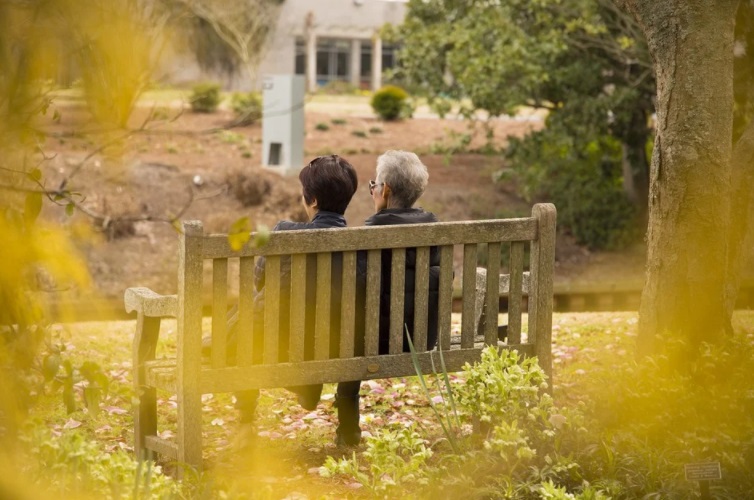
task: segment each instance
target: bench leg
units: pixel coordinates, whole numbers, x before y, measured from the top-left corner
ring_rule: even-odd
[[[139,400],[138,406],[134,412],[134,450],[138,459],[146,458],[145,437],[157,434],[156,389],[146,386],[144,365],[146,361],[154,359],[156,346],[160,325],[160,318],[146,317],[140,313],[137,318],[137,322],[133,350],[133,378],[135,393]]]
[[[192,391],[184,389],[178,391],[178,425],[177,429],[178,461],[182,465],[191,467],[199,473],[202,469],[202,414],[201,395],[196,391]]]

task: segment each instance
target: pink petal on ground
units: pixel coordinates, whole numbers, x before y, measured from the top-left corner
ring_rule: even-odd
[[[127,414],[130,412],[127,410],[119,407],[113,406],[109,406],[104,408],[109,414],[122,415]]]
[[[371,389],[373,389],[376,387],[381,387],[381,384],[380,386],[379,382],[372,380],[367,380],[369,381],[365,381],[362,383]]]
[[[72,429],[80,427],[83,423],[74,419],[70,419],[64,424],[63,429]]]
[[[443,397],[438,395],[438,396],[433,397],[431,401],[436,404],[440,404],[445,402],[444,401]]]

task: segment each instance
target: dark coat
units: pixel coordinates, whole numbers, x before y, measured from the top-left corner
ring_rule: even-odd
[[[288,361],[289,338],[291,277],[291,264],[290,257],[282,257],[281,261],[279,323],[280,332],[279,361]],[[313,359],[317,271],[316,254],[307,254],[305,331],[304,336],[305,359]],[[342,280],[342,254],[333,252],[331,271],[331,303],[330,320],[332,336],[330,341],[331,355],[335,354],[339,345],[340,319]],[[315,229],[346,227],[346,221],[343,215],[325,211],[319,211],[311,222],[302,222],[280,221],[272,231],[281,231]],[[260,257],[255,265],[254,276],[256,294],[254,300],[254,332],[263,332],[266,275],[265,274],[266,258]],[[263,335],[255,334],[254,359],[258,361],[262,350]]]
[[[390,300],[392,261],[392,252],[388,250],[383,250],[381,258],[380,313],[379,324],[380,354],[389,352]],[[439,251],[438,247],[431,247],[430,252],[428,326],[427,335],[427,347],[430,351],[436,345],[438,333],[438,316],[440,261]],[[409,208],[407,209],[384,209],[368,218],[364,223],[369,226],[428,223],[438,222],[437,218],[432,212],[427,212],[420,208]],[[404,324],[413,339],[414,323],[416,263],[416,248],[407,248],[406,253],[406,262],[404,296]],[[366,269],[366,253],[360,253],[358,257],[359,273],[365,281]],[[404,335],[403,352],[409,352],[409,345]]]

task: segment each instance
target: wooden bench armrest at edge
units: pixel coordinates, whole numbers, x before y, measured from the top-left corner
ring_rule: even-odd
[[[134,389],[139,399],[139,404],[134,407],[134,430],[135,434],[134,447],[136,455],[141,458],[145,456],[147,443],[159,441],[157,437],[157,422],[156,413],[157,407],[156,388],[147,385],[146,378],[146,363],[155,359],[155,354],[159,336],[161,319],[165,317],[177,317],[178,301],[176,295],[160,295],[146,287],[136,287],[126,289],[124,296],[125,308],[128,313],[137,312],[136,326],[132,349],[134,373]]]
[[[140,315],[148,317],[176,317],[177,313],[178,305],[177,295],[160,295],[148,288],[144,287],[135,287],[126,289],[124,297],[125,307],[127,313],[136,312]]]

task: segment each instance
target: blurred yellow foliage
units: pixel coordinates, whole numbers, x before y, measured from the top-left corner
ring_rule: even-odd
[[[47,186],[44,170],[49,157],[44,152],[45,135],[40,125],[51,103],[56,80],[73,67],[81,78],[85,98],[94,120],[106,129],[125,126],[139,96],[149,82],[151,50],[155,34],[149,32],[148,11],[136,0],[51,0],[40,2],[12,0],[0,2],[0,194],[0,368],[0,442],[14,435],[23,417],[28,396],[24,371],[32,370],[44,336],[44,292],[73,288],[85,289],[90,283],[87,267],[78,255],[69,230],[40,218],[45,204],[60,211],[56,218],[63,214],[63,205],[70,205],[62,188],[54,189]]]

